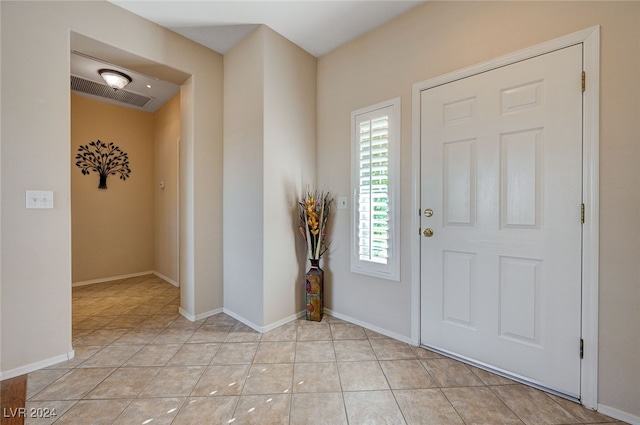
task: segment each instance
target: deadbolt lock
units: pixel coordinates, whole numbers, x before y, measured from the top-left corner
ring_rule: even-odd
[[[425,217],[429,217],[433,216],[433,210],[429,208],[428,208],[424,210],[424,213]]]
[[[423,235],[426,237],[432,237],[434,233],[432,229],[431,228],[427,228],[423,231]]]

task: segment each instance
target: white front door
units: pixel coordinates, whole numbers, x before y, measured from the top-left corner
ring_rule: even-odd
[[[491,367],[576,398],[580,398],[582,139],[582,45],[577,45],[422,91],[421,96],[421,207],[433,211],[431,216],[422,215],[422,230],[432,229],[432,236],[421,237],[421,344]]]

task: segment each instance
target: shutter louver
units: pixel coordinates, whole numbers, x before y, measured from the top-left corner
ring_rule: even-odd
[[[389,257],[389,190],[388,183],[389,161],[389,117],[385,115],[376,118],[359,122],[359,160],[358,213],[358,252],[360,260],[369,261],[386,264]]]

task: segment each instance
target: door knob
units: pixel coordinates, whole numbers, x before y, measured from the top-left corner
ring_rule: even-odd
[[[429,208],[428,208],[424,210],[424,214],[426,217],[430,217],[433,216],[433,210]]]
[[[423,235],[426,237],[432,237],[434,233],[432,229],[431,228],[427,228],[423,231]]]

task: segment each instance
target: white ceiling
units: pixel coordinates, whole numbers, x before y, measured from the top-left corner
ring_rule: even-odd
[[[259,0],[255,1],[237,0],[109,0],[110,2],[171,30],[222,54],[227,52],[257,26],[261,24],[266,25],[315,56],[320,56],[388,21],[423,2],[425,0],[314,0],[291,0],[285,1]]]

